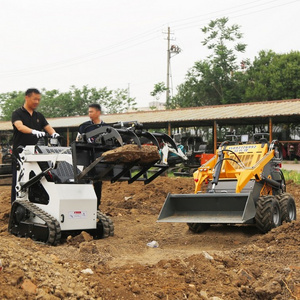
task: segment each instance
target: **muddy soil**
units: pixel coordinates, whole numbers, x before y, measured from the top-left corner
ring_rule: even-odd
[[[194,234],[188,231],[186,224],[156,223],[157,217],[168,193],[193,193],[193,180],[189,178],[174,178],[160,177],[146,186],[138,181],[130,185],[126,183],[104,183],[101,210],[112,217],[115,227],[115,235],[106,239],[92,241],[86,233],[72,238],[55,247],[35,242],[29,239],[15,237],[7,233],[7,226],[10,209],[10,186],[0,186],[0,258],[3,268],[0,274],[0,299],[216,299],[300,299],[300,223],[297,221],[283,225],[264,235],[260,234],[254,226],[213,226],[207,231],[201,234]],[[300,187],[290,182],[286,189],[294,196],[298,209],[300,206],[299,194]],[[159,248],[150,248],[146,244],[154,240],[158,242]]]

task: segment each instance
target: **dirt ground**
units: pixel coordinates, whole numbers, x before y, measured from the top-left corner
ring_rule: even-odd
[[[254,226],[213,226],[207,231],[201,234],[193,234],[187,230],[186,224],[172,223],[156,223],[157,217],[168,192],[177,193],[193,193],[194,184],[192,178],[175,178],[159,177],[147,186],[138,181],[130,185],[126,183],[104,183],[101,210],[112,217],[115,227],[115,236],[100,240],[90,240],[86,233],[70,239],[55,247],[35,242],[29,239],[22,239],[8,234],[7,227],[10,208],[10,186],[0,186],[0,258],[3,268],[0,274],[0,299],[160,299],[278,299],[300,299],[300,223],[296,221],[279,227],[264,235],[260,234]],[[290,182],[286,188],[294,196],[298,209],[300,206],[299,194],[300,187]],[[150,248],[146,244],[154,240],[158,242],[159,248]]]

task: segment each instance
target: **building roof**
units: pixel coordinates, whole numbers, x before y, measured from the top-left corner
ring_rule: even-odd
[[[120,121],[138,121],[143,124],[147,128],[158,128],[167,127],[169,122],[172,127],[189,126],[205,126],[212,125],[215,120],[219,124],[235,125],[250,124],[263,124],[268,123],[270,116],[274,123],[300,123],[300,99],[291,99],[293,100],[270,101],[225,105],[211,106],[207,106],[169,110],[140,111],[127,113],[104,115],[100,116],[105,123],[114,123]],[[55,128],[72,128],[77,129],[80,124],[88,120],[88,116],[78,116],[76,117],[48,118],[48,122]],[[2,122],[0,124],[0,130],[12,130],[11,122]]]

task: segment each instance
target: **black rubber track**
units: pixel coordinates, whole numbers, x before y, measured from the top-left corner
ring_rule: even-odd
[[[41,241],[42,242],[52,245],[56,245],[59,243],[61,236],[61,230],[59,222],[53,217],[40,208],[34,204],[26,200],[17,200],[13,203],[9,221],[8,231],[18,236],[18,226],[23,226],[16,222],[15,213],[18,206],[22,207],[27,211],[26,216],[32,214],[44,221],[48,229],[48,233],[46,237],[45,235]],[[26,234],[26,236],[35,239],[34,235],[33,237],[30,230]],[[37,222],[34,226],[40,226]]]
[[[102,238],[106,238],[110,236],[114,236],[114,226],[112,220],[108,216],[103,213],[99,211],[97,211],[97,214],[98,222],[101,222],[103,227],[103,234]]]

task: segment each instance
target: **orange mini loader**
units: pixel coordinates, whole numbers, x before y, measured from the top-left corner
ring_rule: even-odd
[[[183,222],[187,224],[192,232],[198,233],[208,229],[211,224],[255,224],[261,232],[265,233],[271,229],[280,225],[285,221],[291,221],[296,219],[296,209],[295,202],[292,196],[286,192],[285,180],[280,167],[281,159],[277,140],[270,143],[265,139],[261,139],[259,143],[240,143],[234,144],[228,141],[223,142],[219,147],[214,157],[199,168],[193,175],[195,183],[195,194],[169,194],[162,208],[157,222]]]

